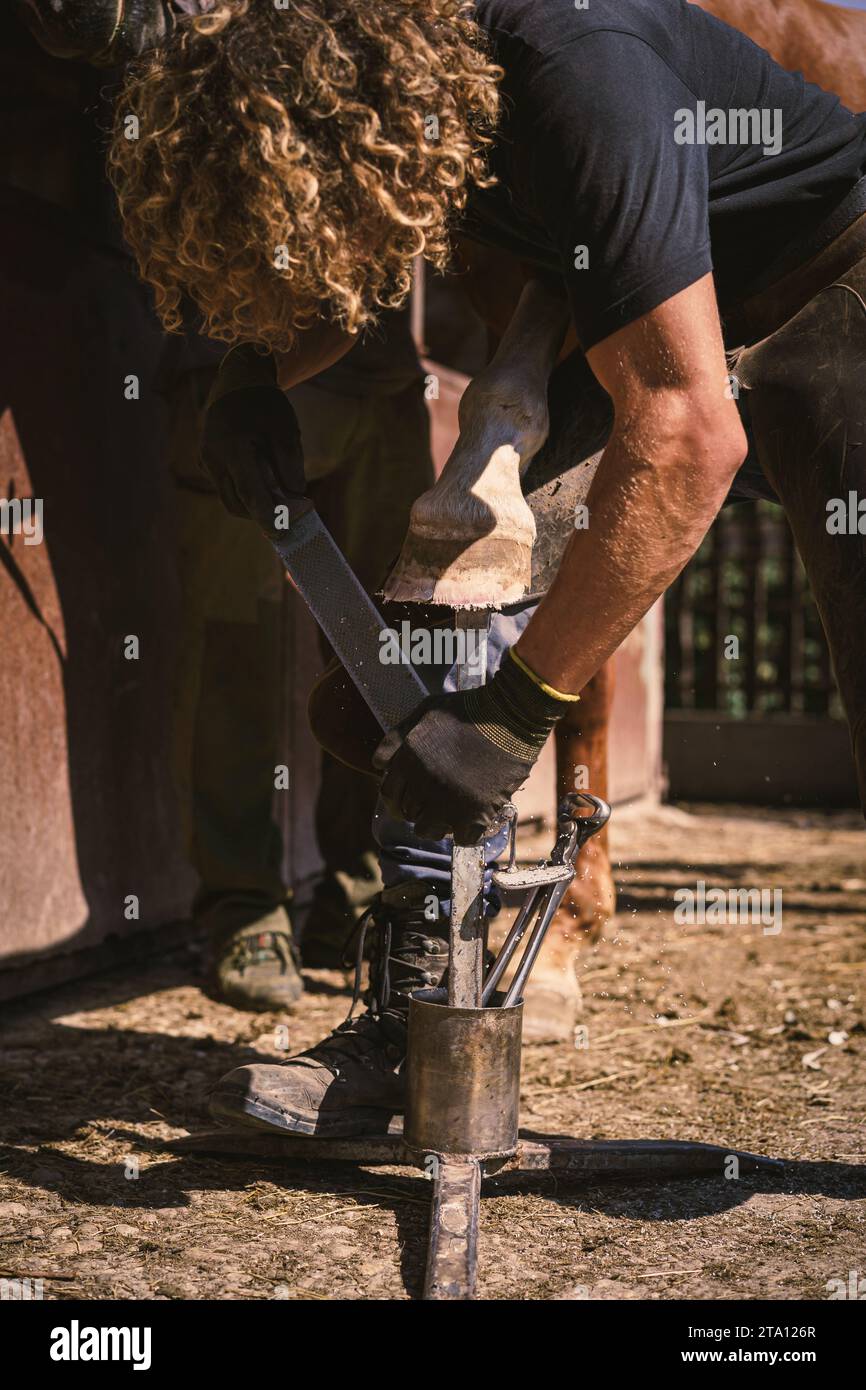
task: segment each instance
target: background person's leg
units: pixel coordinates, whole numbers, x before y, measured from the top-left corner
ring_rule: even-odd
[[[302,982],[291,959],[287,891],[281,872],[282,842],[273,814],[275,766],[280,762],[280,609],[282,570],[272,549],[254,524],[231,517],[197,466],[200,418],[213,375],[208,368],[179,376],[170,393],[171,425],[170,460],[176,486],[182,606],[178,669],[176,673],[173,763],[185,821],[190,859],[201,880],[193,911],[209,930],[212,950],[211,983],[221,996],[240,1007],[283,1008],[299,996]]]

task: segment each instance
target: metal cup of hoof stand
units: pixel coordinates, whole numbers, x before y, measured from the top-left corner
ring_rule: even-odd
[[[416,992],[410,1000],[408,1051],[406,1069],[407,1097],[404,1138],[409,1147],[426,1154],[463,1155],[486,1159],[511,1156],[517,1149],[520,1077],[522,1004],[474,1009],[449,1006],[445,989],[429,989]]]

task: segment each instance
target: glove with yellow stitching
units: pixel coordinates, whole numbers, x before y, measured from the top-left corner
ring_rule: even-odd
[[[577,697],[558,693],[542,682],[512,651],[508,653],[495,676],[484,686],[428,699],[378,746],[373,765],[383,771],[382,796],[390,813],[411,822],[421,838],[440,839],[450,832],[458,844],[475,844],[497,821],[504,806],[528,776],[551,730]]]

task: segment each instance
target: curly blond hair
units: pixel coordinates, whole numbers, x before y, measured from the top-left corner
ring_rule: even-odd
[[[379,309],[402,304],[410,288],[412,259],[421,254],[440,269],[447,264],[452,216],[464,205],[470,183],[487,184],[486,153],[497,120],[500,70],[491,63],[465,0],[217,0],[210,12],[182,22],[171,40],[129,71],[119,105],[108,161],[125,230],[143,278],[153,286],[160,321],[169,332],[183,329],[187,297],[201,310],[203,332],[229,343],[251,340],[280,352],[292,348],[298,331],[323,316],[354,333],[375,318]]]

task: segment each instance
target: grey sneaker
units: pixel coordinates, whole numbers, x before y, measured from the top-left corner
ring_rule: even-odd
[[[286,909],[279,907],[241,926],[222,929],[212,943],[208,976],[210,992],[218,999],[242,1010],[287,1012],[300,999],[304,988],[296,960],[291,924]]]

